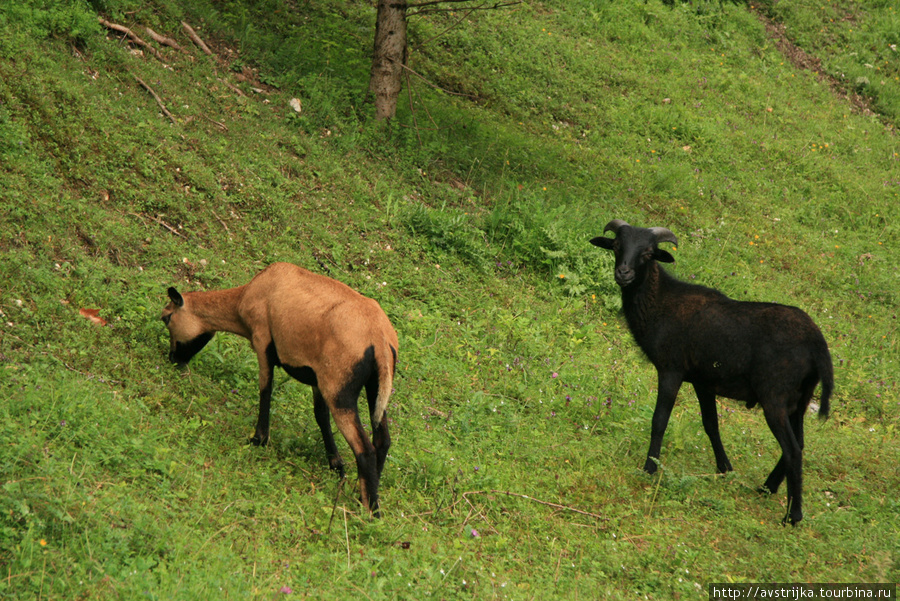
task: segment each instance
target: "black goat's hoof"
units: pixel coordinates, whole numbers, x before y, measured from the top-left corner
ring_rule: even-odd
[[[345,479],[345,471],[343,462],[339,459],[336,460],[329,460],[329,466],[331,470],[337,473],[340,479]]]
[[[268,438],[262,438],[257,435],[255,435],[249,439],[249,442],[255,446],[267,446]]]
[[[789,524],[793,527],[796,527],[798,523],[802,520],[802,517],[796,518],[796,519],[790,516],[786,516],[782,519],[781,524],[783,527]]]
[[[656,473],[658,469],[658,459],[648,458],[643,468],[643,471],[650,475],[652,475]]]
[[[768,496],[774,494],[774,491],[772,491],[765,485],[760,485],[756,490],[757,493]]]

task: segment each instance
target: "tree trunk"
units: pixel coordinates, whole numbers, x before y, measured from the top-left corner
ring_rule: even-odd
[[[402,81],[402,69],[406,62],[407,41],[406,0],[378,0],[373,62],[371,69],[369,91],[375,95],[376,117],[379,121],[394,118]]]

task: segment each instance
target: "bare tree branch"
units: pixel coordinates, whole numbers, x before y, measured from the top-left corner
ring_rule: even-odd
[[[133,43],[146,49],[154,55],[158,59],[162,61],[163,59],[158,50],[150,45],[142,39],[130,29],[125,26],[110,22],[100,16],[98,19],[99,23],[108,28],[126,35]]]
[[[157,33],[148,27],[145,26],[144,28],[150,37],[160,44],[169,46],[177,50],[182,52],[186,52],[174,39],[167,37]]]
[[[418,45],[419,48],[426,46],[435,40],[440,38],[453,29],[457,27],[472,13],[474,9],[473,9],[466,12],[455,22],[438,34],[427,40]]]
[[[210,56],[215,56],[211,49],[210,49],[196,33],[192,27],[183,20],[181,23],[185,31],[195,44],[206,54]]]
[[[142,80],[138,77],[136,75],[135,78],[139,84],[147,90],[154,98],[164,114],[167,117],[171,120],[173,124],[177,124],[176,120],[172,114],[168,111],[161,99],[155,91],[147,84]]]
[[[472,99],[476,99],[477,97],[472,95],[456,92],[451,91],[441,87],[429,81],[423,76],[419,74],[405,65],[400,64],[402,68],[420,79],[430,86],[436,89],[451,95],[466,97]]]
[[[407,16],[420,16],[430,14],[435,14],[443,12],[450,12],[457,9],[449,8],[432,8],[421,10],[422,7],[447,3],[448,2],[465,2],[471,0],[437,0],[418,4],[410,4],[408,8],[413,8],[420,9],[413,12],[409,12]],[[478,6],[470,7],[466,7],[470,12],[478,10],[495,10],[521,4],[521,0],[516,0],[507,2],[497,2],[490,6],[486,6],[486,3]]]

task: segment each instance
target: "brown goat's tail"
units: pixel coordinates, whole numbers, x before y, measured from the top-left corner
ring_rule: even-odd
[[[832,359],[828,350],[823,341],[823,347],[816,357],[816,366],[821,382],[821,395],[818,416],[823,419],[827,418],[830,408],[830,398],[834,389],[834,376]]]
[[[378,372],[378,389],[376,403],[372,418],[373,422],[372,424],[373,428],[377,427],[383,420],[393,388],[393,379],[397,354],[396,349],[385,341],[381,346],[377,353],[376,362],[376,368]]]

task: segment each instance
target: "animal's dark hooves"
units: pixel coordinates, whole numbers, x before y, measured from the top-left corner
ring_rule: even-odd
[[[337,473],[340,479],[345,479],[345,472],[344,465],[342,461],[338,460],[339,461],[330,461],[329,466],[331,470]]]
[[[793,517],[789,516],[785,516],[781,523],[783,527],[789,524],[793,527],[796,527],[799,521],[801,521],[802,517],[794,519]]]
[[[766,485],[761,485],[756,489],[757,493],[765,495],[770,495],[775,493],[769,489]]]
[[[651,459],[648,459],[643,468],[643,471],[651,475],[655,474],[657,472],[658,468],[657,462]]]
[[[249,442],[255,446],[266,446],[268,442],[268,438],[263,439],[257,435],[252,436],[249,441]]]

